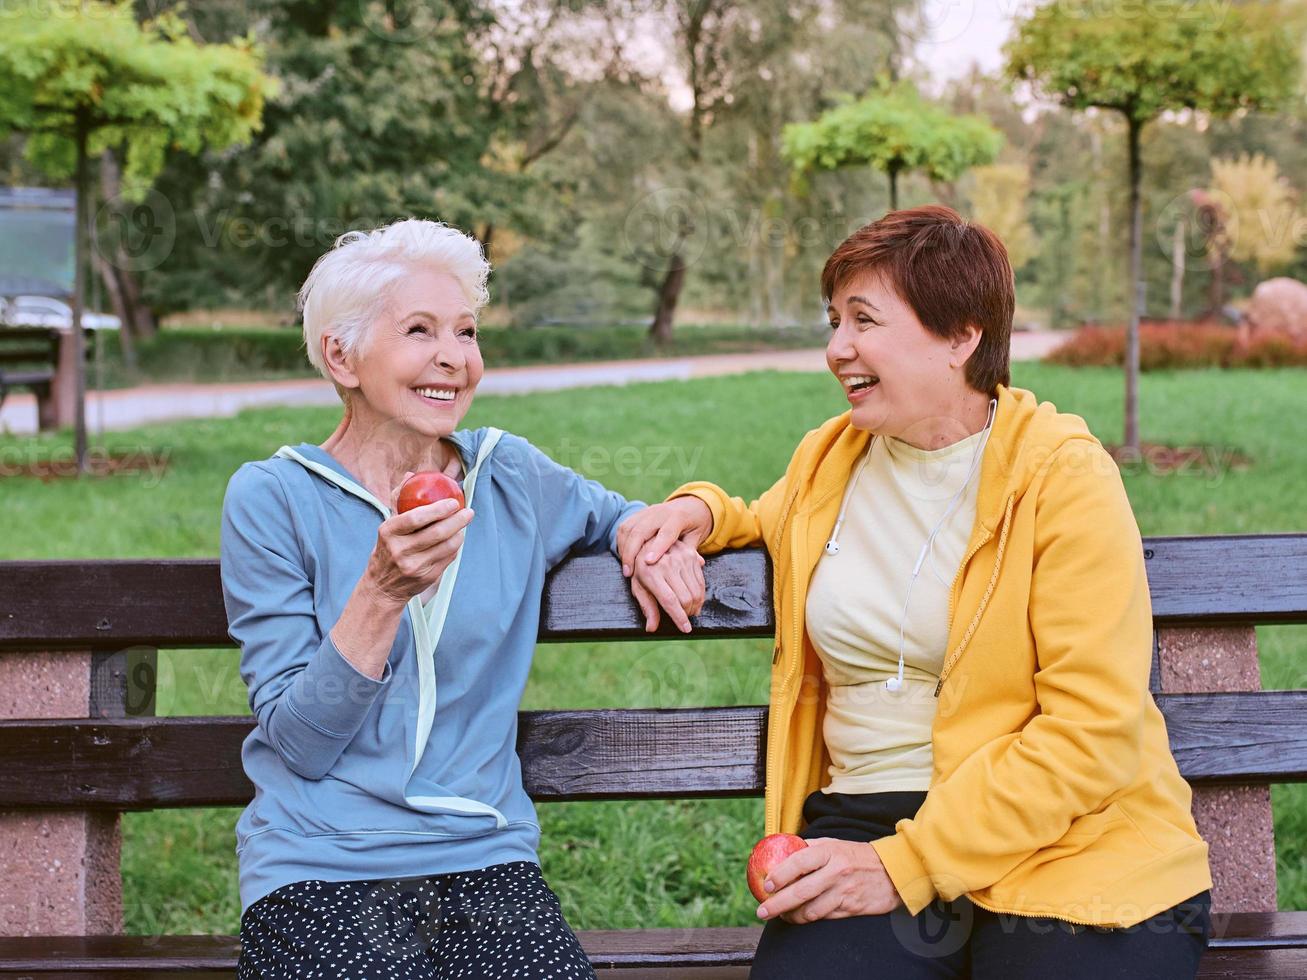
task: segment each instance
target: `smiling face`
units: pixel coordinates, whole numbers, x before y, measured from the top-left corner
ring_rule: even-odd
[[[395,422],[415,435],[440,438],[453,432],[466,414],[485,370],[478,344],[476,318],[455,278],[447,273],[427,268],[416,268],[389,291],[388,301],[374,322],[362,350],[349,359],[351,380],[351,395],[356,416],[373,416],[376,423]]]
[[[925,328],[912,309],[882,275],[874,271],[851,276],[833,295],[827,312],[833,329],[826,351],[828,367],[842,384],[851,407],[853,427],[932,448],[950,419],[960,418],[959,409],[976,400],[977,394],[966,383],[963,366],[981,337],[979,329],[970,326],[968,336],[960,341],[940,337]]]

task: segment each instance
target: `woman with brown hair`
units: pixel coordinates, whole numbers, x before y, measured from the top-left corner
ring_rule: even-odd
[[[622,525],[618,547],[628,574],[681,540],[706,553],[762,543],[769,549],[775,572],[776,630],[766,760],[765,832],[798,832],[810,843],[772,871],[758,916],[766,921],[752,976],[771,977],[1194,977],[1209,929],[1209,856],[1190,813],[1191,793],[1170,752],[1165,723],[1148,690],[1153,625],[1140,535],[1116,465],[1082,420],[1010,384],[1008,359],[1015,284],[1004,246],[992,233],[942,206],[892,212],[849,237],[827,261],[821,281],[832,330],[826,356],[851,408],[806,435],[780,481],[750,504],[710,483],[692,483]]]

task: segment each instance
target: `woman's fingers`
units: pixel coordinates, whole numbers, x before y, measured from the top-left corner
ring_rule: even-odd
[[[647,632],[653,632],[657,630],[661,618],[658,604],[649,591],[638,578],[632,578],[631,583],[632,593],[645,617],[645,628]]]
[[[415,547],[428,548],[444,540],[465,529],[474,519],[474,512],[469,508],[456,509],[451,513],[412,533],[411,538]]]
[[[656,533],[657,525],[649,520],[648,513],[654,508],[647,508],[629,519],[619,526],[617,539],[619,556],[622,563],[623,574],[628,578],[632,575],[636,557],[648,539]]]
[[[761,907],[759,914],[764,918],[772,918],[796,910],[825,893],[832,883],[829,874],[819,870],[806,874],[787,886],[781,888],[769,896]]]
[[[796,924],[808,923],[831,917],[845,917],[841,914],[843,907],[843,894],[835,881],[828,888],[807,902],[784,914],[786,920]]]
[[[672,581],[673,573],[666,563],[656,567],[637,566],[633,580],[641,580],[657,602],[681,632],[687,633],[691,631],[691,626],[682,601],[678,595]]]
[[[764,883],[764,887],[770,886],[771,891],[778,892],[794,882],[829,863],[829,854],[823,845],[810,841],[807,847],[800,849],[783,860],[771,870]]]
[[[706,581],[703,571],[705,560],[695,549],[681,541],[673,549],[681,569],[682,577],[689,587],[694,598],[694,607],[692,614],[696,615],[701,611],[706,595]]]
[[[683,608],[689,617],[696,616],[702,608],[705,591],[705,585],[700,566],[693,562],[685,554],[677,553],[669,558],[673,575],[677,583],[677,594],[682,598]]]
[[[379,532],[378,556],[390,570],[389,576],[406,582],[405,588],[416,594],[438,579],[464,543],[466,529],[473,519],[474,513],[466,507],[460,510],[455,501],[442,501],[424,506],[384,522]],[[426,522],[434,514],[437,519]],[[453,509],[447,516],[438,516]]]
[[[681,566],[675,562],[669,562],[666,571],[666,580],[681,608],[688,616],[695,602],[695,596],[689,584],[683,576]]]
[[[656,535],[644,546],[641,558],[647,565],[655,565],[679,539],[685,528],[680,521],[670,520],[661,525]]]
[[[406,471],[399,484],[393,488],[389,505],[393,516],[396,512],[398,507],[398,497],[404,483],[410,477],[414,475],[413,471]],[[347,406],[346,417],[349,414]]]
[[[686,611],[693,617],[701,613],[706,597],[706,584],[702,571],[702,565],[692,564],[682,570],[683,580],[687,583],[692,595],[692,608]]]
[[[394,514],[386,523],[395,534],[408,535],[417,533],[463,510],[471,510],[460,507],[456,499],[448,498],[432,503],[416,507],[402,514]]]

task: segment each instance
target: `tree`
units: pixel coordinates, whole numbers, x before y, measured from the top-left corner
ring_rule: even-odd
[[[1293,262],[1297,247],[1294,224],[1298,216],[1295,190],[1281,173],[1275,160],[1259,154],[1243,154],[1235,159],[1214,158],[1211,162],[1212,182],[1210,193],[1222,200],[1226,216],[1221,229],[1228,241],[1224,249],[1235,262],[1252,262],[1263,275]]]
[[[1216,117],[1279,106],[1295,93],[1301,68],[1297,42],[1282,26],[1281,12],[1272,3],[1255,7],[1216,4],[1168,5],[1133,4],[1112,9],[1089,0],[1064,0],[1039,7],[1019,23],[1006,49],[1008,76],[1031,85],[1036,93],[1073,110],[1102,109],[1118,113],[1125,119],[1128,153],[1130,233],[1130,281],[1134,286],[1125,357],[1125,451],[1136,456],[1139,451],[1138,388],[1139,358],[1138,322],[1143,312],[1142,279],[1142,177],[1141,134],[1145,126],[1164,112],[1188,110]]]
[[[1013,271],[1020,270],[1033,256],[1035,249],[1034,232],[1028,220],[1027,201],[1030,191],[1030,174],[1027,167],[1017,164],[993,164],[975,168],[972,172],[974,183],[971,194],[971,209],[974,220],[994,232],[1005,244]]]
[[[705,131],[735,111],[745,79],[753,80],[760,64],[788,42],[789,16],[803,17],[802,3],[786,17],[774,17],[775,10],[763,3],[733,3],[726,0],[669,0],[667,14],[674,25],[674,46],[688,89],[689,103],[681,147],[684,197],[692,202],[701,200],[705,188],[699,179],[704,159]],[[675,314],[688,271],[687,246],[693,236],[704,232],[696,223],[695,208],[678,205],[661,209],[668,226],[667,258],[656,285],[657,299],[650,335],[659,346],[671,341]]]
[[[520,117],[531,111],[518,97],[500,99],[498,67],[486,52],[495,21],[484,5],[436,0],[391,5],[365,0],[350,4],[287,3],[280,0],[249,0],[249,15],[265,47],[269,68],[283,84],[266,108],[263,127],[247,151],[178,160],[160,182],[178,212],[178,251],[150,276],[148,287],[165,309],[187,302],[264,306],[293,319],[293,294],[315,261],[343,233],[411,216],[439,219],[476,234],[499,227],[529,229],[536,218],[529,192],[535,182],[514,160]]]
[[[639,69],[590,85],[577,122],[558,149],[531,171],[551,192],[538,196],[540,216],[550,227],[515,240],[524,243],[499,269],[496,299],[511,295],[516,322],[539,322],[545,319],[632,320],[651,311],[665,337],[687,303],[779,327],[816,319],[811,287],[830,247],[882,197],[846,174],[830,178],[804,199],[789,193],[790,167],[780,156],[780,131],[783,120],[811,117],[830,105],[832,79],[864,92],[892,59],[900,35],[887,29],[896,10],[910,11],[914,0],[748,0],[733,5],[725,22],[712,21],[713,44],[696,47],[697,74],[707,93],[700,101],[700,156],[689,153],[692,111],[689,52],[667,45],[668,61],[630,58]],[[646,38],[663,27],[674,38],[675,22],[670,3],[650,3],[642,18],[620,21],[618,37],[604,46],[637,50],[629,38]],[[725,71],[711,87],[702,67],[710,60]]]
[[[629,40],[622,29],[636,11],[626,0],[600,0],[577,4],[575,0],[498,0],[488,6],[495,19],[486,34],[483,60],[489,67],[485,88],[487,106],[493,106],[501,124],[492,144],[490,166],[508,174],[524,176],[563,144],[582,116],[586,104],[607,84],[630,84],[635,74],[626,53]],[[484,221],[477,234],[493,260],[495,223]]]
[[[130,192],[140,193],[160,170],[170,146],[196,153],[204,146],[224,147],[248,140],[259,123],[265,98],[274,85],[260,69],[258,53],[249,44],[201,45],[189,38],[180,19],[166,15],[138,26],[129,3],[105,3],[89,0],[49,18],[36,4],[9,11],[0,44],[0,138],[12,130],[27,134],[26,157],[53,179],[75,178],[77,197],[73,339],[76,366],[76,451],[79,472],[85,472],[84,339],[80,324],[84,302],[90,184],[89,160],[110,148],[125,148],[125,176]]]
[[[955,115],[924,100],[910,83],[887,84],[864,98],[834,107],[812,122],[787,125],[783,132],[784,154],[799,174],[863,165],[886,173],[889,182],[891,210],[898,207],[897,182],[900,174],[920,170],[934,181],[953,182],[971,167],[993,162],[1003,144],[1003,138],[985,119],[972,115]]]

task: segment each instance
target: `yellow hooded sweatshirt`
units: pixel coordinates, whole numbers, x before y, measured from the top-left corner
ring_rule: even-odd
[[[1026,390],[1000,386],[993,429],[982,458],[975,524],[950,593],[948,642],[932,730],[933,770],[927,797],[915,817],[898,821],[893,835],[871,841],[908,910],[915,915],[937,897],[952,901],[962,895],[992,911],[1108,926],[1129,926],[1212,887],[1207,850],[1191,816],[1191,793],[1170,752],[1165,722],[1149,691],[1152,615],[1140,534],[1115,463],[1077,415],[1064,414]],[[695,495],[710,507],[715,526],[700,550],[706,553],[764,543],[774,563],[776,621],[765,780],[765,832],[797,832],[805,796],[827,783],[830,760],[821,735],[826,693],[821,664],[803,623],[808,583],[833,526],[850,473],[871,435],[853,428],[847,412],[806,435],[781,480],[750,505],[710,483],[688,483],[671,496]]]

